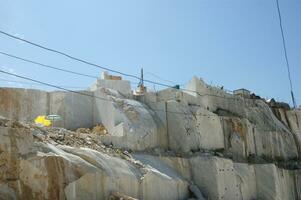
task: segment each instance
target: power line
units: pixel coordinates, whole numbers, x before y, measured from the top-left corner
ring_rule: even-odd
[[[0,54],[19,60],[30,63],[47,68],[50,68],[56,70],[61,71],[72,74],[83,76],[95,79],[99,78],[98,77],[91,75],[81,73],[56,67],[46,64],[45,64],[31,60],[14,55],[0,51]],[[185,89],[178,89],[171,86],[167,87],[170,88],[172,88],[178,90],[191,92],[196,93],[199,97],[208,96],[220,98],[225,98],[225,97],[219,95],[209,94],[201,94],[198,92],[193,90]],[[232,99],[237,100],[237,98],[229,97],[227,97],[227,99]],[[138,84],[140,83],[129,81],[130,83],[134,84]],[[227,92],[234,92],[229,90],[223,89],[224,90]],[[69,88],[71,88],[70,86]]]
[[[67,70],[62,68],[56,67],[46,64],[45,64],[35,61],[21,57],[4,52],[0,51],[0,54],[19,60],[29,63],[35,64],[35,65],[56,70],[61,71],[68,73],[73,74],[90,78],[96,79],[100,78],[99,77],[92,75],[76,72],[71,70]],[[128,81],[133,84],[138,84],[138,82]]]
[[[135,75],[129,74],[122,72],[98,65],[93,63],[71,55],[58,50],[53,49],[31,41],[21,38],[0,30],[0,33],[14,39],[25,42],[26,43],[37,47],[51,52],[56,53],[71,59],[88,65],[92,66],[108,71],[125,76],[137,79],[141,81],[141,78]],[[144,82],[148,82],[149,83],[166,87],[170,88],[174,88],[175,87],[167,84],[157,82],[150,80],[144,80]],[[191,92],[196,92],[196,91],[185,89],[180,89],[183,90]]]
[[[44,46],[24,39],[10,34],[0,30],[0,33],[17,40],[19,40],[29,44],[43,49],[49,51],[59,54],[82,63],[100,68],[111,72],[119,74],[125,76],[135,78],[141,81],[141,78],[137,76],[129,74],[124,73],[119,71],[110,69],[105,67],[102,67],[96,64],[75,57],[63,52],[49,48]],[[178,89],[173,86],[166,84],[153,81],[144,79],[143,81],[146,82],[162,86],[179,90],[184,91],[195,93],[199,96],[211,96],[219,98],[225,98],[225,97],[217,95],[209,94],[201,94],[197,91],[192,90],[183,88]],[[84,75],[82,74],[77,72],[69,71],[71,70],[66,70],[48,65],[47,65],[26,59],[11,55],[10,54],[11,57],[28,62],[46,67],[48,67],[62,71],[63,71],[79,75]],[[237,98],[226,97],[229,99],[232,99],[237,100]],[[9,56],[8,54],[3,52],[1,53],[5,53],[3,55],[7,54],[7,56]],[[92,77],[89,75],[85,75],[83,76],[88,76]]]
[[[26,43],[51,52],[56,53],[71,59],[82,63],[96,67],[104,70],[108,71],[125,76],[134,78],[140,80],[140,77],[133,75],[125,73],[115,70],[105,67],[103,67],[99,65],[93,63],[71,55],[58,50],[53,49],[30,41],[13,35],[8,33],[1,30],[0,29],[0,33],[12,38],[18,40],[22,41]],[[156,83],[152,81],[148,81],[146,82],[154,83]],[[161,83],[157,83],[155,84],[159,84]]]
[[[60,68],[49,65],[44,64],[34,61],[28,59],[22,58],[21,57],[10,54],[0,51],[0,54],[16,59],[21,60],[25,62],[31,63],[37,65],[48,68],[54,69],[59,71],[63,71],[64,72],[73,74],[87,77],[95,79],[95,78],[97,79],[98,77],[91,75],[81,73],[73,71]]]
[[[279,23],[281,31],[282,40],[284,53],[286,62],[287,69],[289,82],[290,84],[290,86],[292,101],[295,109],[297,106],[294,96],[293,89],[292,79],[291,78],[290,67],[288,59],[286,44],[283,28],[282,21],[281,12],[279,4],[279,0],[276,0],[277,10],[278,11]]]
[[[65,72],[73,74],[97,79],[98,77],[91,75],[81,73],[73,71],[60,68],[56,67],[46,64],[45,64],[35,61],[24,58],[14,55],[4,52],[0,51],[0,54],[16,59],[21,60],[25,62],[31,63],[37,65],[48,68],[54,69],[56,70]],[[170,85],[158,83],[151,81],[147,80],[143,80],[150,83],[155,83],[153,84],[159,85],[170,88],[174,88],[174,86],[170,86]],[[180,90],[197,93],[198,95],[198,92],[192,90],[184,89],[180,89]],[[136,82],[131,82],[131,83],[135,84],[139,84]],[[141,78],[138,79],[141,80]],[[1,34],[1,30],[0,32]]]
[[[31,85],[35,85],[40,86],[43,84],[36,83],[32,83],[28,82],[20,81],[5,79],[0,78],[0,81],[14,83],[24,84]],[[84,89],[88,87],[84,87],[70,86],[60,85],[60,87],[71,88]]]
[[[101,66],[90,62],[76,57],[68,54],[61,51],[50,48],[36,43],[30,41],[13,35],[8,33],[1,30],[0,29],[0,33],[17,40],[19,40],[31,45],[35,46],[39,48],[41,48],[45,50],[50,51],[54,53],[56,53],[76,61],[89,65],[105,70],[122,75],[131,77],[140,79],[139,78],[139,77],[132,75],[117,71],[117,70],[110,69],[106,67],[103,67]]]
[[[0,33],[17,40],[19,40],[42,49],[56,53],[85,64],[100,68],[104,70],[106,70],[115,73],[125,76],[137,79],[141,81],[141,78],[137,76],[125,73],[115,70],[95,64],[85,60],[75,57],[63,52],[53,49],[50,48],[24,39],[10,34],[1,30],[0,29]],[[169,88],[176,88],[173,86],[166,84],[144,79],[143,81],[146,82],[157,85],[163,86]],[[200,95],[199,92],[192,90],[182,88],[178,90],[196,93],[197,95],[202,96],[207,96],[205,95]],[[24,61],[26,60],[25,58]]]
[[[178,84],[176,82],[165,79],[151,72],[147,72],[144,74],[148,74],[162,81],[167,82],[174,84]]]

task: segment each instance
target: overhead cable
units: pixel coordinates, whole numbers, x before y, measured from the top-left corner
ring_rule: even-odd
[[[21,84],[34,85],[39,86],[43,84],[36,83],[26,82],[22,81],[12,80],[0,78],[0,81],[4,82],[15,83]],[[60,85],[60,87],[70,88],[79,89],[85,89],[88,87],[84,87],[72,86]]]
[[[111,72],[125,76],[137,79],[141,81],[141,77],[138,77],[138,76],[126,73],[116,70],[106,67],[104,67],[86,60],[76,57],[61,51],[53,49],[37,43],[24,39],[8,33],[4,31],[0,30],[0,33],[9,37],[26,43],[45,50],[55,53],[59,54],[73,60],[92,66]],[[144,79],[144,82],[146,82],[157,85],[164,86],[162,87],[174,88],[174,86],[149,80]],[[192,92],[197,92],[192,90],[186,89],[180,89],[182,90]]]
[[[99,78],[96,76],[85,74],[69,70],[64,69],[57,67],[53,67],[55,66],[48,65],[38,62],[27,59],[17,56],[10,54],[0,51],[0,54],[16,59],[21,60],[25,62],[31,63],[37,65],[48,68],[54,69],[56,70],[65,72],[73,74],[87,77],[95,79]]]
[[[279,25],[281,30],[282,42],[283,46],[284,54],[285,57],[287,70],[288,76],[290,86],[292,101],[295,109],[297,106],[294,96],[293,90],[293,86],[291,76],[290,67],[287,53],[286,42],[283,29],[282,20],[281,12],[279,4],[279,0],[276,0],[277,9],[278,13],[279,21]]]
[[[125,76],[135,78],[141,81],[141,78],[137,76],[125,73],[98,65],[82,59],[78,58],[75,57],[63,52],[49,48],[39,44],[29,41],[0,30],[0,33],[17,40],[19,40],[29,44],[43,49],[49,51],[60,54],[61,55],[88,65],[94,66],[108,71],[119,74]],[[213,96],[219,98],[226,98],[224,97],[219,95],[207,94],[201,94],[197,91],[183,88],[178,89],[173,86],[166,84],[153,81],[144,79],[143,81],[157,85],[163,86],[168,88],[172,88],[183,91],[195,93],[199,96]],[[59,70],[63,71],[62,69],[48,65],[47,65],[26,59],[21,58],[16,56],[10,56],[21,60],[29,62],[46,67],[50,67],[54,69],[56,68]],[[81,74],[77,72],[73,72],[69,70],[63,70],[67,72],[73,73],[79,75]],[[87,76],[91,76],[89,75],[84,75]],[[236,98],[232,98],[235,99],[236,101]]]
[[[70,70],[67,70],[62,68],[56,67],[46,64],[45,64],[28,59],[24,58],[14,55],[1,51],[0,50],[0,54],[19,60],[30,63],[40,66],[53,69],[56,70],[61,71],[72,74],[83,76],[95,79],[99,78],[98,77],[91,75],[81,73]],[[224,96],[212,94],[204,93],[200,94],[202,93],[193,90],[185,89],[178,89],[170,86],[169,88],[171,88],[182,91],[186,91],[196,93],[199,97],[208,96],[220,98],[226,98]],[[227,99],[230,99],[237,100],[237,98],[229,97],[227,97]],[[232,91],[224,89],[222,89],[226,92],[234,92]],[[136,82],[128,81],[133,84],[139,84]],[[249,99],[247,98],[245,97],[243,98]],[[253,98],[249,98],[250,99],[252,99]]]

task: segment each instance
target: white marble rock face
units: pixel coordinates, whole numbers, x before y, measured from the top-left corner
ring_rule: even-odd
[[[248,200],[259,199],[270,200],[301,199],[301,111],[270,107],[263,99],[250,99],[230,94],[220,88],[212,87],[195,77],[187,84],[187,90],[168,89],[157,92],[149,92],[138,100],[133,95],[128,81],[120,80],[99,80],[87,91],[82,91],[86,96],[59,91],[51,92],[24,89],[0,88],[0,132],[0,199],[110,199],[115,192],[135,199],[189,199],[198,196],[188,189],[194,184],[205,199]],[[35,117],[44,114],[60,114],[63,120],[56,122],[55,126],[74,130],[81,127],[92,127],[99,123],[103,124],[109,134],[97,136],[97,141],[101,147],[92,150],[89,146],[79,146],[67,144],[62,140],[51,140],[51,130],[44,132],[29,125]],[[24,125],[17,125],[19,120]]]

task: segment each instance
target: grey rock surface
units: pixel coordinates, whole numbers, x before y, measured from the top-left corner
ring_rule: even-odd
[[[274,105],[283,105],[275,103],[271,104],[262,99],[231,94],[220,88],[209,86],[195,76],[187,85],[187,90],[167,89],[157,92],[149,92],[142,96],[133,96],[128,82],[119,80],[98,80],[88,91],[78,91],[87,95],[58,91],[52,92],[24,89],[0,88],[0,152],[0,198],[5,199],[103,199],[123,197],[138,199],[208,199],[250,200],[257,199],[271,200],[301,199],[301,110]],[[62,115],[62,120],[54,123],[55,128],[42,128],[31,124],[36,116],[50,114]],[[91,128],[100,123],[106,130],[98,135],[88,131],[84,133],[70,131],[79,128]],[[194,185],[194,189],[188,188]]]

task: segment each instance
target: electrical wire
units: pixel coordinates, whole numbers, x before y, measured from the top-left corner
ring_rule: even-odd
[[[98,65],[82,59],[78,58],[75,57],[63,52],[53,49],[49,48],[39,44],[32,42],[16,36],[10,34],[1,30],[0,29],[0,33],[17,40],[19,40],[29,44],[43,49],[49,51],[59,54],[74,60],[78,61],[82,63],[96,67],[115,73],[125,76],[130,77],[137,79],[141,81],[141,78],[134,75],[129,74],[125,73]],[[219,98],[226,98],[218,95],[206,94],[201,94],[198,92],[193,90],[182,88],[178,89],[173,86],[166,84],[144,79],[143,81],[146,82],[157,85],[163,86],[168,88],[172,88],[183,91],[195,93],[199,96],[213,96]],[[231,99],[237,100],[237,98],[233,98]],[[26,60],[25,58],[24,61]]]
[[[85,64],[89,65],[105,70],[122,75],[140,79],[139,77],[133,75],[127,74],[122,72],[98,65],[82,59],[76,57],[58,50],[53,49],[30,41],[13,35],[8,33],[1,30],[0,29],[0,33],[17,40],[19,40],[26,43],[37,47],[51,52],[56,53],[71,59]]]
[[[25,58],[21,58],[21,57],[10,54],[0,51],[0,54],[16,59],[21,60],[25,62],[31,63],[33,64],[47,68],[56,69],[54,70],[62,71],[68,73],[74,74],[76,75],[83,76],[95,79],[99,78],[96,76],[85,74],[73,71],[60,68],[49,65],[43,64],[39,62],[33,61]]]
[[[281,31],[282,41],[284,53],[288,75],[289,82],[290,86],[292,101],[295,109],[297,106],[294,96],[293,90],[293,86],[291,77],[290,66],[288,59],[286,44],[286,42],[283,29],[282,20],[281,12],[279,4],[279,0],[276,0],[277,9],[278,13],[280,29]]]
[[[29,63],[34,64],[38,66],[41,66],[47,68],[53,69],[55,70],[64,72],[77,75],[94,79],[98,79],[99,77],[92,75],[81,73],[70,70],[62,69],[64,68],[55,67],[51,65],[45,64],[35,61],[21,57],[14,55],[1,51],[0,50],[0,54],[1,54],[8,57],[23,61]],[[129,81],[130,83],[135,84],[136,84],[137,86],[138,82]]]
[[[5,79],[0,78],[0,81],[4,82],[17,83],[22,84],[33,85],[40,86],[43,84],[36,83],[32,83],[28,82],[20,81]],[[84,87],[70,86],[60,85],[60,87],[70,88],[79,89],[85,89],[88,87]]]
[[[28,59],[24,58],[14,55],[1,51],[0,50],[0,54],[19,60],[30,63],[47,68],[50,68],[56,70],[61,71],[72,74],[78,75],[95,79],[99,78],[98,77],[91,75],[81,73],[56,67],[46,64],[45,64]],[[198,92],[193,90],[185,89],[179,89],[172,87],[174,86],[170,86],[167,88],[172,88],[178,90],[191,92],[195,93],[199,96],[213,96],[219,98],[223,98],[222,96],[210,94],[201,94]],[[129,81],[130,83],[134,84],[138,84],[137,82]],[[232,97],[228,97],[226,98],[230,98]],[[229,91],[231,90],[226,90]]]
[[[108,71],[125,76],[137,79],[140,81],[142,80],[141,78],[135,75],[129,74],[122,72],[98,65],[86,60],[84,60],[58,50],[53,49],[40,44],[35,43],[25,39],[21,38],[0,30],[0,33],[9,37],[26,43],[45,50],[55,53],[59,54],[73,60],[92,66]],[[162,83],[156,82],[151,80],[143,79],[144,82],[146,82],[157,85],[164,86],[162,87],[174,88],[174,86]],[[199,92],[191,90],[187,89],[180,89],[180,90],[197,93]]]
[[[119,74],[125,76],[135,78],[141,80],[141,78],[134,75],[128,74],[115,70],[110,69],[105,67],[102,67],[96,64],[75,57],[63,52],[49,48],[44,46],[24,39],[10,34],[1,30],[0,29],[0,33],[17,40],[19,40],[29,44],[43,49],[49,51],[59,54],[74,60],[81,62],[85,64],[94,66],[111,72]],[[209,94],[201,94],[197,91],[183,88],[178,89],[173,86],[166,84],[144,79],[144,82],[152,83],[153,84],[175,89],[183,91],[195,93],[199,96],[211,96],[219,98],[225,98],[224,96]],[[18,59],[29,62],[46,67],[50,67],[54,69],[57,68],[57,70],[63,71],[79,75],[81,74],[77,72],[73,72],[69,70],[63,70],[59,68],[48,65],[47,65],[26,59],[21,58],[21,59],[16,56],[12,56],[12,57],[16,57],[16,59]],[[226,97],[229,99],[237,100],[237,98]],[[253,98],[249,98],[243,97],[246,99],[251,99]],[[91,76],[89,75],[83,75],[86,76]]]
[[[160,80],[165,82],[169,82],[169,83],[177,85],[177,83],[176,82],[165,79],[151,72],[145,72],[146,76],[147,74],[152,76]]]

